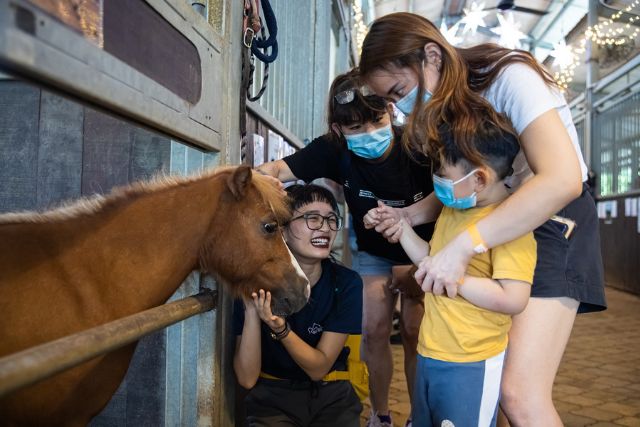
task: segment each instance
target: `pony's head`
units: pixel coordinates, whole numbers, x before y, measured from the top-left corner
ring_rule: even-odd
[[[225,188],[221,192],[217,213],[211,226],[210,237],[201,250],[200,261],[203,268],[215,274],[237,296],[250,297],[251,293],[261,289],[272,293],[272,312],[277,315],[289,315],[301,309],[307,302],[310,292],[309,282],[292,254],[285,243],[281,230],[281,225],[286,223],[291,215],[285,196],[268,178],[252,172],[251,168],[242,165],[226,172]]]

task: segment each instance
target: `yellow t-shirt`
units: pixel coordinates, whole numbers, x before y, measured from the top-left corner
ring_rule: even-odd
[[[477,307],[458,295],[453,299],[446,296],[436,296],[430,293],[425,293],[425,312],[420,328],[418,347],[419,354],[425,357],[454,362],[472,362],[485,360],[498,354],[506,349],[511,321],[510,315],[498,313]],[[466,273],[471,276],[498,279],[509,279],[532,283],[536,259],[536,243],[531,232],[517,239],[491,249],[485,253],[474,256],[469,263]],[[456,236],[494,210],[497,205],[461,210],[444,207],[437,221],[431,243],[430,255],[434,255]]]

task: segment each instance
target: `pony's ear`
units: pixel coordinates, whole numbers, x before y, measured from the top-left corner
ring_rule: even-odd
[[[232,174],[228,177],[227,181],[227,185],[229,189],[236,199],[238,200],[244,197],[248,186],[251,180],[252,174],[251,168],[246,165],[241,165],[236,168]]]

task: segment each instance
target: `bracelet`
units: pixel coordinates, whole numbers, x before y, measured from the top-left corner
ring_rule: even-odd
[[[290,326],[287,321],[285,324],[282,330],[277,332],[272,330],[271,330],[270,334],[271,338],[277,341],[279,341],[283,339],[288,336],[289,332],[291,331]]]
[[[474,253],[479,254],[485,253],[489,250],[478,229],[475,223],[467,228],[467,231],[471,237],[473,249]]]

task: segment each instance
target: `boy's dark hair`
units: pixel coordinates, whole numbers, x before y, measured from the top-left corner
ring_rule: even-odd
[[[339,210],[337,202],[331,191],[324,187],[313,184],[300,185],[296,184],[286,188],[286,191],[289,197],[289,204],[292,211],[296,210],[301,207],[314,202],[324,202],[329,204],[332,208],[334,212],[339,213]]]
[[[466,172],[470,172],[474,168],[480,166],[487,166],[494,170],[500,180],[505,178],[513,173],[512,165],[514,160],[520,149],[519,141],[515,132],[508,132],[504,131],[497,126],[485,120],[475,134],[473,138],[473,142],[480,155],[482,156],[484,164],[474,164],[464,157],[461,150],[455,141],[452,133],[447,126],[441,126],[441,136],[442,146],[439,151],[440,163],[445,162],[452,165],[458,165],[461,161]]]
[[[337,76],[332,83],[329,92],[327,115],[327,122],[330,131],[331,124],[335,123],[342,126],[346,126],[357,123],[364,123],[373,121],[386,112],[387,100],[374,94],[364,96],[360,90],[363,86],[357,67],[348,72]],[[336,100],[336,96],[344,91],[355,89],[355,95],[352,101],[341,104]]]

